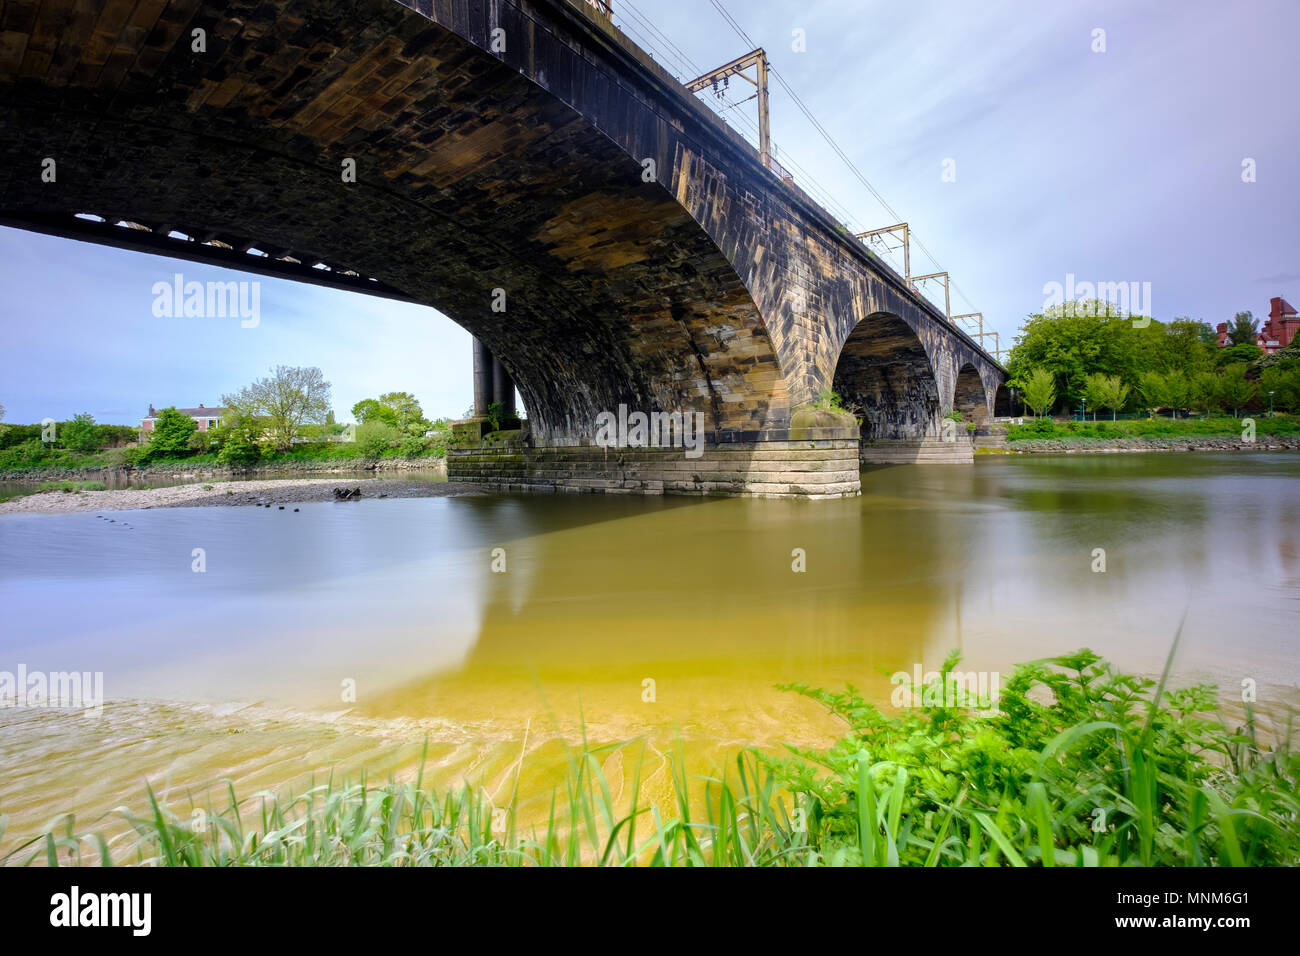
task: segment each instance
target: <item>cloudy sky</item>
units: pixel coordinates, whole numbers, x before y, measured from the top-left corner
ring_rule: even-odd
[[[1011,0],[974,3],[963,0],[721,0],[729,11],[889,206],[906,220],[939,265],[913,245],[913,273],[948,270],[954,279],[953,312],[981,311],[1007,347],[1026,314],[1042,308],[1048,282],[1150,282],[1150,311],[1159,319],[1186,315],[1216,323],[1245,308],[1263,316],[1274,294],[1300,303],[1300,110],[1295,103],[1300,9],[1296,0]],[[396,388],[414,392],[432,416],[460,416],[471,402],[469,336],[433,310],[262,278],[260,324],[255,333],[229,321],[156,319],[139,290],[182,269],[189,280],[240,278],[236,273],[0,228],[0,400],[11,423],[90,412],[101,422],[135,423],[150,404],[207,405],[280,364],[320,366],[332,384],[340,421],[358,399]],[[749,50],[708,0],[614,0],[626,31],[683,78]],[[834,153],[777,83],[772,92],[772,130],[780,158],[856,230],[892,224],[894,218]],[[1244,161],[1253,159],[1255,182],[1243,182]]]

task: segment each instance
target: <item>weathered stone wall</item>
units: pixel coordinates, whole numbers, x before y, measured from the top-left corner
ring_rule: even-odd
[[[701,459],[686,459],[681,450],[585,447],[567,448],[530,448],[519,445],[454,449],[448,452],[448,480],[481,482],[503,491],[559,491],[616,494],[660,494],[827,498],[853,496],[859,493],[858,441],[853,437],[802,441],[737,442],[707,446]]]

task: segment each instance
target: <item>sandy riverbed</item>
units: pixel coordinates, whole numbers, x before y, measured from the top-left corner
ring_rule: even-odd
[[[434,482],[391,479],[342,479],[336,476],[331,478],[221,481],[161,488],[74,492],[53,491],[21,497],[0,503],[0,514],[45,514],[128,510],[171,507],[277,505],[291,505],[306,502],[334,500],[333,487],[361,488],[363,498],[436,497],[485,494],[481,486],[460,482]]]

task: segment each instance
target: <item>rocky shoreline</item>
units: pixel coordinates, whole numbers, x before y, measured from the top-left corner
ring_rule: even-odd
[[[1122,439],[1108,438],[1076,437],[1060,439],[1026,439],[1006,443],[993,449],[991,453],[1128,453],[1181,451],[1186,452],[1247,452],[1300,450],[1300,436],[1259,436],[1254,443],[1243,442],[1239,436],[1172,436],[1168,437],[1135,437]]]
[[[308,502],[335,501],[335,487],[360,488],[362,499],[468,496],[488,493],[483,487],[463,482],[455,482],[368,478],[341,482],[336,478],[276,479],[205,483],[146,489],[127,489],[114,491],[44,492],[0,502],[0,514],[51,514],[135,510],[176,507],[237,506],[289,506]],[[351,506],[341,502],[340,507]]]
[[[239,478],[254,478],[259,474],[276,475],[291,472],[330,474],[355,474],[362,471],[376,474],[412,470],[446,472],[446,458],[420,457],[421,458],[293,460],[247,468],[236,468],[206,464],[195,467],[185,467],[179,463],[139,467],[17,468],[0,470],[0,481],[102,480],[106,472],[115,472],[139,480],[154,478],[170,479],[215,480]]]

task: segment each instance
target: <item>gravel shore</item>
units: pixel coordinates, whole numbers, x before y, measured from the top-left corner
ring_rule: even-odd
[[[0,514],[46,514],[110,511],[177,507],[263,505],[285,505],[334,500],[333,488],[360,488],[363,498],[400,498],[480,495],[485,493],[481,486],[462,482],[437,482],[395,479],[344,479],[335,478],[221,481],[161,488],[74,492],[45,492],[0,502]]]

